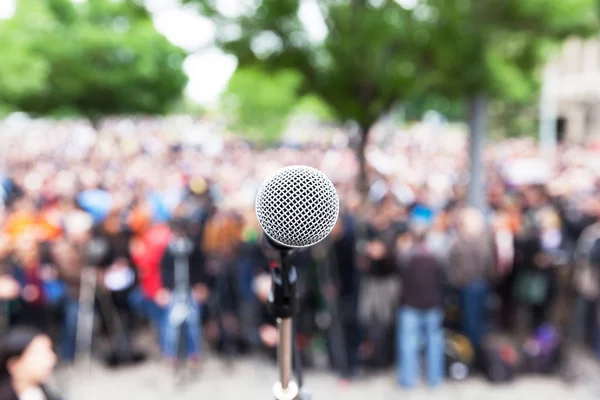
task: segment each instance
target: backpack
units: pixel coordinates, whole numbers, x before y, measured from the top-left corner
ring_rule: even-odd
[[[520,355],[513,345],[506,343],[496,343],[492,344],[485,344],[483,348],[482,355],[483,372],[486,378],[493,383],[503,383],[512,381],[518,376],[520,365]]]
[[[558,330],[555,326],[545,324],[538,328],[528,339],[523,347],[525,369],[528,373],[545,374],[552,374],[559,370],[563,356],[563,342]]]
[[[445,332],[445,347],[446,373],[450,380],[459,381],[466,379],[471,373],[474,367],[475,355],[475,351],[468,338],[462,335],[449,331]]]
[[[514,296],[519,300],[525,304],[538,306],[544,303],[547,299],[549,291],[549,285],[550,283],[548,279],[542,272],[535,270],[525,270],[517,274],[516,280],[513,289]]]

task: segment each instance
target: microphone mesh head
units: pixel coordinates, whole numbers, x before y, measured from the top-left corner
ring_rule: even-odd
[[[331,232],[337,220],[339,211],[339,200],[334,185],[324,174],[313,168],[305,166],[289,166],[279,170],[262,184],[258,192],[256,200],[256,213],[258,220],[266,235],[278,244],[289,247],[296,248],[308,247],[321,241]]]

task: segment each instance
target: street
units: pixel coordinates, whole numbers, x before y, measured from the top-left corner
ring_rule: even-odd
[[[271,390],[277,374],[275,367],[267,361],[254,358],[246,358],[237,360],[233,369],[229,370],[223,360],[209,356],[196,380],[183,385],[176,385],[173,372],[169,367],[157,361],[149,361],[139,366],[110,370],[96,364],[87,372],[79,369],[74,372],[62,373],[59,382],[66,400],[157,400],[161,399],[186,400],[208,399],[231,400],[243,398],[253,400],[272,399]],[[557,378],[523,377],[513,383],[505,385],[491,385],[481,378],[472,378],[464,382],[447,383],[438,389],[432,390],[425,387],[409,392],[395,386],[392,371],[359,380],[348,387],[341,387],[332,373],[308,372],[305,378],[307,387],[313,395],[314,400],[332,400],[336,399],[353,400],[405,399],[416,400],[434,399],[439,400],[499,400],[503,399],[518,400],[542,399],[547,400],[595,400],[600,398],[600,372],[594,361],[583,359],[577,362],[579,380],[573,384],[566,384]]]

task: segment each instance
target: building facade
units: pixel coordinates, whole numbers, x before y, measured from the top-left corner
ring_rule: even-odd
[[[546,88],[551,91],[556,110],[556,129],[558,141],[577,142],[581,143],[593,138],[600,138],[600,38],[585,40],[574,38],[566,41],[559,56],[554,59],[548,66],[548,73],[545,79]]]

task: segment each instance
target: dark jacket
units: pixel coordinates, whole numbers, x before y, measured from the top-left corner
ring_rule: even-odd
[[[369,227],[367,233],[367,237],[369,241],[381,241],[385,246],[387,251],[383,258],[378,260],[368,258],[369,266],[367,273],[369,276],[381,278],[386,278],[395,274],[397,268],[395,255],[392,250],[394,247],[394,243],[396,236],[395,227],[391,225],[383,230],[378,230],[374,227]]]
[[[19,400],[19,398],[15,392],[10,382],[2,382],[0,385],[0,400]],[[43,392],[46,400],[61,400],[61,397],[59,397],[53,393],[52,393],[44,386],[40,386]]]
[[[348,214],[344,214],[339,217],[344,219],[344,234],[338,239],[333,241],[330,257],[330,261],[335,269],[334,276],[339,293],[343,296],[350,296],[354,295],[358,292],[359,280],[359,276],[355,261],[356,259],[356,238],[354,226],[355,224],[354,218]]]
[[[206,278],[204,256],[203,252],[199,246],[194,246],[188,257],[189,279],[189,286],[192,287],[198,284],[206,282]],[[161,276],[163,287],[169,290],[174,290],[176,285],[175,266],[176,255],[171,244],[165,248],[165,250],[161,262]]]
[[[443,265],[434,254],[423,245],[418,245],[407,255],[404,266],[400,271],[402,282],[402,291],[401,306],[407,306],[419,309],[428,309],[442,306],[442,291],[444,279]]]

